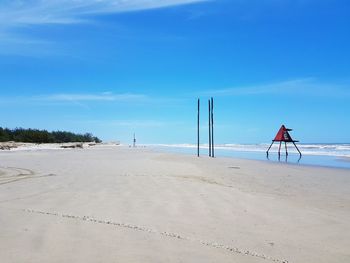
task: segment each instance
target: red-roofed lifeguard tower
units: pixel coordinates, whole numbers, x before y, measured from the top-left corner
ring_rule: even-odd
[[[286,155],[288,155],[287,145],[287,141],[288,142],[294,143],[293,144],[301,156],[303,156],[302,155],[295,143],[295,142],[299,142],[297,141],[292,139],[292,138],[289,133],[289,131],[292,131],[292,129],[289,129],[282,125],[274,139],[273,139],[271,144],[266,153],[269,154],[269,150],[270,150],[274,142],[280,142],[279,146],[278,155],[280,155],[281,145],[283,141],[285,144]]]

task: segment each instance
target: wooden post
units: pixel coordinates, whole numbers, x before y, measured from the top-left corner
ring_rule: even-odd
[[[198,158],[200,155],[199,151],[200,137],[199,133],[200,119],[200,100],[198,97],[197,110],[197,154]]]
[[[208,104],[209,116],[208,120],[209,130],[209,156],[210,158],[212,154],[211,153],[211,104],[210,100],[208,100]]]
[[[211,97],[211,138],[212,136],[211,143],[212,149],[211,154],[212,152],[212,157],[215,157],[214,150],[214,123],[213,110],[214,108],[213,97]]]

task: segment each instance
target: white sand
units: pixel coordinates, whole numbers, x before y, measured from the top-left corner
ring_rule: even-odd
[[[151,152],[145,149],[132,149],[120,147],[98,147],[85,149],[0,152],[0,262],[226,262],[350,262],[350,170],[287,165],[263,162],[222,158],[211,159]]]

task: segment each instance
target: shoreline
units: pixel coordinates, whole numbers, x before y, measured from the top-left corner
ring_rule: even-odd
[[[87,149],[103,147],[111,147],[130,148],[130,145],[123,145],[118,142],[96,143],[88,143],[90,142],[82,143],[78,142],[62,143],[52,143],[48,144],[44,143],[41,144],[35,143],[7,142],[2,142],[0,146],[5,145],[13,145],[14,147],[10,149],[4,149],[0,150],[0,154],[2,152],[32,151],[55,150],[65,150],[75,148]],[[234,151],[235,155],[218,154],[215,158],[229,158],[246,160],[259,161],[266,163],[297,166],[304,166],[337,169],[346,170],[350,170],[350,157],[345,157],[331,156],[338,164],[339,166],[323,164],[304,163],[289,161],[285,161],[285,155],[281,155],[281,160],[277,160],[277,153],[270,153],[271,159],[264,158],[261,156],[267,156],[262,152],[252,152],[252,153],[261,155],[259,158],[239,156],[238,152]],[[173,153],[182,155],[195,156],[195,152],[183,151],[178,151],[175,149],[183,149],[179,147],[172,147],[168,146],[164,147],[155,145],[141,145],[135,149],[146,149],[161,153]],[[322,158],[330,156],[316,155],[310,157]],[[292,153],[288,156],[296,159],[298,155]],[[204,153],[199,157],[209,157]],[[340,163],[346,163],[346,166],[340,166]],[[301,158],[311,158],[307,155]],[[206,149],[203,146],[202,151]]]
[[[286,165],[306,166],[319,167],[341,169],[350,170],[350,158],[346,157],[331,156],[323,155],[303,155],[299,160],[299,154],[290,153],[288,157],[289,161],[285,161],[286,156],[282,154],[279,161],[277,153],[271,153],[269,156],[272,158],[268,159],[265,152],[252,151],[246,152],[232,151],[226,150],[222,151],[220,149],[216,151],[216,158],[220,157],[221,158],[223,157],[239,159],[257,161],[262,161],[268,163],[278,163]],[[162,152],[171,153],[175,153],[196,156],[195,149],[193,148],[168,147],[147,146],[151,149]],[[201,157],[208,157],[207,153],[205,148],[201,148],[202,152]],[[346,162],[345,166],[342,162]],[[187,150],[191,148],[191,151]]]

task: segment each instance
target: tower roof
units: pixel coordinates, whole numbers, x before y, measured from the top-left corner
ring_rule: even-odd
[[[292,129],[289,129],[287,128],[283,125],[282,125],[275,137],[273,141],[291,142],[298,142],[294,140],[293,140],[288,131],[292,131]]]

